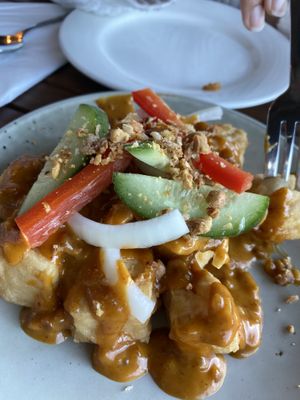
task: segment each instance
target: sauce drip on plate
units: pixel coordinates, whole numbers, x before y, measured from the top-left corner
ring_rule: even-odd
[[[226,373],[226,363],[223,356],[215,354],[211,346],[203,344],[196,349],[190,348],[186,345],[179,344],[169,338],[167,329],[160,329],[153,332],[151,336],[149,347],[149,371],[153,379],[162,390],[171,395],[183,399],[191,400],[202,399],[216,392],[222,384]]]

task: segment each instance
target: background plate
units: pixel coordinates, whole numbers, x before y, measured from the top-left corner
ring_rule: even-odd
[[[287,88],[289,72],[289,49],[288,40],[280,33],[270,26],[266,26],[262,32],[254,33],[247,31],[242,24],[240,11],[224,4],[202,0],[182,0],[160,10],[147,12],[133,11],[114,18],[94,15],[78,10],[73,11],[63,22],[60,32],[60,41],[63,52],[72,64],[82,72],[97,81],[115,89],[130,90],[148,86],[158,91],[179,94],[194,97],[230,108],[244,108],[267,102],[275,98]],[[201,89],[204,84],[217,81],[222,84],[221,90],[216,92],[206,92]]]
[[[0,300],[0,399],[11,400],[21,399],[26,400],[77,400],[83,398],[89,400],[167,400],[172,398],[165,394],[152,382],[151,378],[147,376],[132,383],[133,387],[131,391],[123,391],[127,385],[113,382],[96,373],[90,365],[90,345],[75,344],[70,341],[56,346],[47,345],[36,341],[25,335],[19,326],[18,316],[20,308]],[[285,305],[283,300],[290,294],[300,294],[299,288],[291,287],[283,288],[275,285],[257,267],[253,272],[261,288],[261,293],[265,315],[265,321],[262,346],[256,354],[248,359],[237,360],[227,356],[228,372],[223,387],[212,399],[217,400],[299,400],[300,368],[299,346],[300,322],[299,314],[300,303]],[[17,156],[26,153],[49,153],[66,127],[71,115],[80,102],[92,103],[96,98],[113,94],[111,92],[78,97],[53,104],[26,115],[0,130],[0,168],[2,169]],[[264,126],[257,122],[236,112],[224,110],[224,121],[229,122],[247,131],[250,144],[246,159],[246,167],[254,172],[262,171],[263,162],[263,142]],[[165,99],[179,113],[190,113],[208,105],[196,100],[166,94]],[[300,241],[289,242],[287,249],[294,260],[300,260]],[[299,334],[289,335],[284,331],[287,324],[294,324]],[[278,307],[282,308],[282,312],[275,312]],[[296,343],[296,347],[291,346],[292,341]],[[282,356],[275,355],[282,351]]]

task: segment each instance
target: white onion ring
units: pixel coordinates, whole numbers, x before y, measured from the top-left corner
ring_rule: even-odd
[[[126,270],[128,273],[127,278],[127,282],[126,291],[128,304],[130,311],[131,315],[135,317],[139,322],[144,323],[149,319],[154,309],[156,303],[152,299],[145,295],[142,291],[136,284],[131,277],[129,273],[126,268]],[[99,250],[104,274],[109,284],[113,286],[118,283],[118,267],[117,262],[122,259],[121,254],[119,249],[103,248]]]
[[[173,210],[161,216],[147,220],[118,225],[101,224],[91,220],[77,213],[70,218],[68,222],[77,236],[89,244],[98,247],[123,249],[140,248],[147,248],[165,243],[176,239],[188,233],[189,230],[181,213],[177,210]]]
[[[100,249],[100,258],[103,270],[103,272],[108,283],[112,286],[118,283],[118,274],[117,261],[121,259],[120,249],[108,248],[102,248],[104,249]]]
[[[218,120],[222,119],[223,115],[223,109],[219,106],[210,106],[212,107],[205,108],[190,114],[189,113],[190,116],[195,115],[198,119],[199,121],[208,122],[206,121]]]

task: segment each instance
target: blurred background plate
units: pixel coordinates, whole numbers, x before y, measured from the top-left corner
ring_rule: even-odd
[[[19,326],[19,315],[20,307],[6,303],[0,299],[0,400],[76,400],[80,399],[95,400],[172,400],[154,384],[149,375],[132,383],[132,390],[124,391],[127,385],[110,381],[93,370],[90,363],[90,354],[91,346],[68,341],[56,346],[47,345],[34,340],[25,334]],[[224,385],[212,399],[217,400],[299,400],[300,369],[299,346],[300,319],[299,309],[300,303],[288,305],[283,302],[286,297],[293,294],[300,294],[300,287],[278,287],[263,272],[258,265],[251,270],[259,285],[264,309],[264,321],[263,342],[256,355],[244,360],[237,360],[227,355],[228,370]],[[23,116],[0,130],[0,172],[11,161],[22,154],[45,154],[50,153],[67,126],[71,116],[80,103],[93,103],[97,98],[113,95],[109,92],[82,96],[55,103]],[[224,121],[246,130],[248,134],[249,148],[246,153],[246,161],[245,168],[255,173],[262,171],[264,151],[263,147],[265,126],[250,118],[231,110],[224,110]],[[172,108],[181,114],[187,114],[208,106],[208,104],[194,99],[172,95],[162,96]],[[300,240],[288,243],[286,249],[295,263],[300,261]],[[286,333],[287,324],[294,324],[297,334],[292,336]],[[275,311],[280,307],[282,312]]]
[[[219,3],[203,0],[179,0],[159,11],[134,11],[115,17],[98,16],[79,10],[73,11],[63,22],[60,32],[60,41],[63,52],[72,64],[82,72],[96,81],[114,89],[131,90],[147,86],[159,91],[189,96],[222,105],[228,108],[243,108],[265,103],[275,98],[287,88],[289,69],[289,49],[288,40],[280,33],[268,24],[263,31],[258,33],[248,32],[242,24],[240,11],[232,7]],[[202,86],[211,82],[221,82],[221,90],[213,92],[203,91]]]

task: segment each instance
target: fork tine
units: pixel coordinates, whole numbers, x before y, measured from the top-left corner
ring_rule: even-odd
[[[300,138],[299,125],[300,123],[298,121],[298,129],[297,141],[296,145],[297,144],[298,149],[296,161],[296,190],[300,190]]]
[[[280,136],[282,128],[283,123],[284,122],[272,115],[272,109],[269,113],[267,126],[268,148],[266,152],[265,159],[265,170],[264,172],[265,176],[274,176],[278,175],[279,163],[280,157]]]
[[[288,181],[291,171],[293,159],[295,143],[296,136],[297,130],[297,122],[287,120],[286,133],[286,142],[284,154],[284,161],[282,173],[282,176],[285,181]]]

